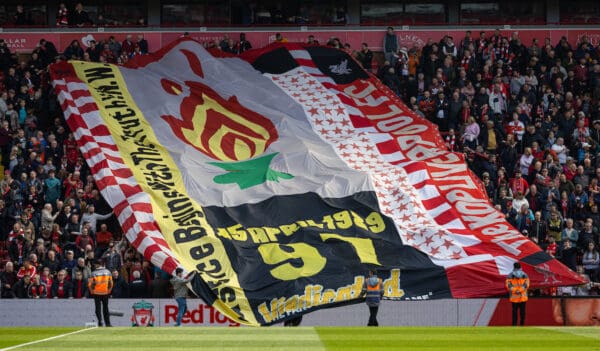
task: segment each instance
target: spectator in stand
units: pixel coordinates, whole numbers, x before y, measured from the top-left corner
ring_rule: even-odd
[[[147,288],[146,283],[141,279],[141,275],[140,271],[136,270],[132,272],[133,280],[129,283],[128,288],[129,294],[129,298],[143,298],[147,297]]]
[[[31,277],[30,275],[25,275],[15,284],[13,288],[14,292],[16,298],[23,299],[29,298],[29,291],[32,284]]]
[[[72,279],[74,279],[77,273],[81,273],[82,274],[82,278],[88,280],[91,275],[92,271],[90,265],[87,264],[85,258],[80,256],[77,260],[77,265],[72,269],[71,278]]]
[[[144,55],[149,53],[148,44],[147,40],[144,38],[143,34],[138,34],[137,37],[136,47],[139,47],[140,52],[143,56]]]
[[[397,36],[394,32],[394,27],[388,27],[385,35],[384,36],[383,45],[384,55],[385,61],[389,62],[392,67],[395,67],[398,59],[398,52],[400,48]]]
[[[534,219],[531,225],[531,229],[529,230],[530,236],[536,237],[538,245],[544,250],[547,243],[547,231],[548,229],[546,221],[542,217],[541,211],[536,211],[534,214]]]
[[[566,221],[566,226],[563,230],[561,234],[561,239],[562,237],[563,243],[569,241],[571,242],[571,246],[576,247],[578,240],[579,233],[578,232],[574,227],[574,222],[572,218],[568,218]]]
[[[107,250],[102,257],[106,263],[106,267],[112,271],[116,270],[120,271],[123,265],[123,259],[120,251],[117,245],[116,246],[114,242],[110,242]]]
[[[17,26],[24,26],[31,25],[32,23],[30,14],[25,12],[23,5],[17,5],[16,8],[16,12],[14,16],[14,24]]]
[[[59,214],[59,211],[52,215],[52,206],[50,203],[46,203],[43,208],[41,212],[41,226],[42,230],[45,229],[51,229],[55,221]]]
[[[69,12],[64,2],[59,3],[59,8],[57,12],[56,19],[56,25],[59,26],[68,26],[69,24]]]
[[[599,282],[600,280],[599,271],[600,273],[600,254],[596,248],[596,244],[592,241],[588,241],[586,246],[583,252],[582,261],[583,266],[585,270],[585,274],[589,276],[591,281]]]
[[[82,2],[78,2],[75,7],[75,9],[72,14],[70,19],[69,24],[79,27],[87,26],[93,24],[88,14],[84,9]]]
[[[526,180],[529,175],[529,170],[532,165],[534,158],[532,154],[532,149],[529,147],[525,147],[524,152],[521,156],[519,160],[519,165],[522,176],[523,176]]]
[[[92,231],[96,232],[97,228],[97,224],[99,220],[106,220],[110,218],[113,214],[113,212],[108,213],[104,215],[101,215],[95,212],[95,206],[92,202],[86,206],[86,211],[81,217],[81,222],[83,223],[88,222]]]
[[[546,247],[546,253],[552,257],[554,257],[553,258],[557,256],[558,249],[558,245],[554,236],[550,236],[548,239],[548,244]]]
[[[246,38],[246,34],[244,33],[240,33],[239,40],[237,44],[236,53],[240,54],[253,48],[251,44]]]
[[[22,267],[18,270],[17,274],[17,278],[20,279],[27,275],[31,277],[35,275],[37,271],[36,267],[32,265],[30,260],[29,258],[25,258],[24,260],[23,258],[23,263]]]
[[[14,288],[19,279],[16,272],[14,271],[14,267],[13,263],[9,261],[5,264],[4,271],[0,271],[0,283],[2,286],[0,297],[4,299],[9,298],[15,298],[15,292]]]
[[[372,66],[373,57],[373,53],[369,48],[367,43],[362,43],[361,50],[357,52],[357,59],[362,66],[366,71],[371,72]]]
[[[594,201],[591,197],[586,207],[588,207],[587,216],[584,222],[583,229],[580,230],[580,240],[577,247],[584,249],[588,241],[598,242],[600,238],[600,233],[598,230],[597,221],[600,221],[600,219],[598,211],[598,207]]]
[[[229,38],[222,49],[223,52],[229,53],[234,55],[237,54],[237,50],[236,45],[233,39]]]
[[[389,89],[397,95],[400,95],[401,84],[400,80],[396,74],[395,69],[394,67],[388,67],[382,78],[382,83],[386,85]]]
[[[31,285],[29,287],[28,293],[28,297],[34,299],[47,298],[48,296],[47,285],[46,287],[45,283],[41,282],[40,276],[37,274],[33,276],[33,277]]]
[[[67,298],[73,298],[73,288],[72,283],[67,279],[67,271],[63,269],[58,272],[57,275],[56,280],[54,280],[51,293],[53,298],[57,299],[58,298],[64,299]]]
[[[71,249],[66,251],[65,259],[63,260],[62,267],[69,275],[71,275],[73,269],[77,264],[74,253]]]
[[[75,246],[79,251],[78,257],[84,256],[85,253],[88,248],[89,247],[93,248],[93,239],[90,235],[89,233],[89,229],[87,227],[83,227],[82,226],[80,235],[77,236],[75,242]]]
[[[438,125],[440,132],[447,132],[449,125],[449,113],[450,105],[448,100],[447,100],[443,90],[440,90],[437,95],[437,99],[435,101],[435,117],[434,122]]]
[[[81,47],[78,40],[73,40],[70,45],[66,48],[63,54],[67,60],[82,60],[84,55],[83,49]]]
[[[558,251],[557,256],[558,259],[569,268],[575,271],[577,267],[577,261],[578,249],[572,245],[571,241],[565,240],[562,245],[562,248]]]
[[[87,280],[81,271],[76,271],[74,275],[72,283],[73,287],[72,295],[74,299],[89,298],[89,290],[87,284],[88,284]]]
[[[50,249],[47,253],[47,257],[43,264],[45,270],[47,268],[51,274],[54,274],[58,272],[62,266],[62,263],[60,259],[61,258],[56,255],[56,251],[52,249]]]
[[[319,45],[319,41],[315,39],[314,34],[313,36],[312,34],[308,36],[306,44],[309,45],[313,45],[317,46]]]
[[[114,36],[110,36],[107,45],[108,43],[108,47],[112,53],[112,56],[115,57],[115,58],[120,56],[122,48],[121,47],[121,43],[120,43],[116,40]]]
[[[133,53],[135,45],[132,39],[132,35],[131,34],[127,34],[121,45],[121,53],[126,55],[129,56]]]
[[[101,47],[97,44],[95,40],[90,40],[89,43],[88,47],[85,51],[91,61],[95,62],[99,62]],[[58,156],[57,159],[59,158]]]
[[[564,144],[564,138],[560,137],[558,137],[555,144],[553,144],[551,149],[557,156],[558,160],[561,165],[563,165],[566,163],[569,150]]]
[[[470,116],[468,121],[468,125],[464,129],[463,136],[462,134],[461,140],[464,146],[469,148],[473,150],[477,147],[478,141],[480,134],[480,129],[474,117]]]
[[[98,257],[102,257],[106,251],[109,247],[113,240],[113,234],[108,231],[108,225],[104,223],[100,225],[100,231],[97,232],[95,236],[96,243],[95,256]]]
[[[112,298],[128,298],[129,296],[128,284],[125,281],[120,275],[119,270],[113,270],[111,271],[114,285],[111,295]]]

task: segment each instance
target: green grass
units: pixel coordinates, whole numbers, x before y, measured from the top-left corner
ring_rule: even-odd
[[[473,350],[494,351],[506,350],[573,351],[600,351],[600,328],[544,328],[528,327],[522,328],[500,327],[384,327],[377,328],[357,327],[310,327],[288,328],[277,327],[263,328],[202,328],[198,327],[176,328],[171,327],[155,328],[101,328],[91,329],[51,340],[16,348],[16,350],[74,351],[151,350],[253,350],[260,351],[283,350],[321,350],[328,351],[401,350],[418,351],[422,350],[465,351]],[[75,331],[77,328],[42,328],[25,327],[21,328],[0,328],[0,348],[2,348],[42,339]]]

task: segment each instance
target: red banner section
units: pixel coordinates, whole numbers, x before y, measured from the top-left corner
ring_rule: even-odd
[[[183,36],[183,32],[114,32],[82,31],[80,32],[22,32],[0,33],[0,38],[5,40],[11,50],[21,53],[31,52],[42,38],[54,43],[59,51],[63,51],[73,40],[78,40],[84,48],[91,38],[97,41],[108,39],[112,35],[118,41],[123,41],[128,34],[132,35],[134,42],[138,34],[142,34],[148,41],[150,51],[154,51],[178,38]],[[320,43],[325,44],[331,37],[336,37],[343,43],[349,43],[353,49],[358,49],[364,41],[374,50],[381,50],[384,31],[378,30],[359,30],[296,31],[279,31],[290,42],[305,42],[309,35],[313,35]],[[515,30],[501,30],[503,36],[510,36],[513,32],[517,32],[524,45],[529,46],[533,38],[537,38],[543,43],[544,38],[550,38],[552,43],[556,44],[564,35],[572,45],[576,43],[586,34],[594,46],[600,44],[600,29],[560,29],[556,30],[542,29],[513,29]],[[456,43],[463,39],[465,30],[451,30],[433,29],[431,30],[396,30],[397,34],[402,46],[410,47],[414,45],[423,46],[430,39],[438,41],[445,35],[453,36]],[[222,32],[193,31],[188,33],[190,37],[201,42],[219,42],[226,34],[235,40],[239,39],[239,32],[234,31]],[[255,48],[263,47],[275,41],[276,31],[250,31],[245,34],[247,38]],[[478,32],[474,30],[473,37],[478,37]],[[491,33],[491,29],[485,32]]]

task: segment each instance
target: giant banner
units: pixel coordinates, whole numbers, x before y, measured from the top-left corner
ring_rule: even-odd
[[[531,278],[533,287],[580,284],[581,278],[540,250],[505,221],[503,214],[493,208],[476,178],[467,168],[462,155],[448,152],[435,126],[416,115],[376,79],[366,74],[347,53],[327,47],[307,47],[297,44],[273,45],[238,58],[213,56],[194,40],[180,39],[154,54],[134,60],[126,67],[75,61],[50,66],[53,83],[69,124],[105,198],[112,205],[128,239],[148,259],[169,273],[179,266],[199,273],[191,284],[195,293],[236,322],[252,325],[268,325],[324,307],[362,301],[363,280],[369,269],[379,270],[387,299],[415,300],[495,296],[504,293],[504,277],[519,260]]]

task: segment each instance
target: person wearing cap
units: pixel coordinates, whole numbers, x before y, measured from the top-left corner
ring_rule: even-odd
[[[528,299],[529,278],[525,272],[521,269],[521,265],[519,262],[515,262],[513,266],[513,270],[507,277],[505,283],[506,288],[509,294],[509,299],[512,305],[512,325],[516,327],[519,315],[520,318],[520,324],[522,327],[525,323],[526,309],[526,303]]]
[[[369,309],[369,318],[367,326],[378,326],[377,316],[379,305],[384,293],[382,279],[377,276],[375,270],[369,270],[369,277],[365,279],[362,290],[363,294],[365,294],[365,301]]]
[[[188,290],[187,285],[192,279],[195,273],[196,272],[190,272],[185,278],[183,275],[184,270],[179,267],[175,269],[175,274],[170,281],[173,286],[174,292],[174,298],[176,299],[178,306],[178,312],[176,320],[175,326],[180,326],[183,316],[187,310],[187,298]]]
[[[103,326],[102,322],[104,319],[104,325],[107,327],[111,327],[111,325],[108,304],[109,297],[112,291],[113,285],[112,275],[110,271],[104,267],[104,264],[102,260],[96,260],[95,264],[96,268],[92,273],[92,275],[88,280],[88,287],[90,294],[94,297],[95,307],[95,312],[99,326]]]

